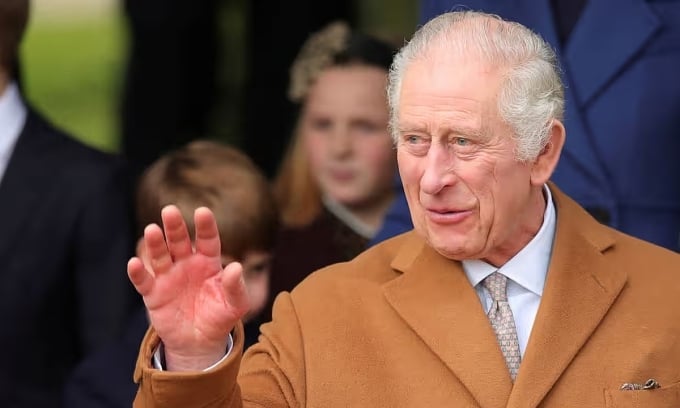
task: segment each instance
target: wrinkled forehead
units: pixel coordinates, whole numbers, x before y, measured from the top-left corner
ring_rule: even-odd
[[[424,131],[431,134],[443,132],[447,130],[462,134],[490,137],[496,127],[501,125],[498,106],[500,88],[504,77],[502,71],[476,59],[448,53],[433,53],[427,56],[413,61],[405,70],[394,124],[398,132],[407,132],[411,130]]]
[[[400,112],[414,102],[418,104],[427,102],[443,104],[456,101],[469,101],[473,104],[482,105],[496,106],[501,86],[504,79],[504,70],[490,65],[480,59],[442,52],[437,53],[433,52],[415,60],[406,67],[401,85],[399,107]]]

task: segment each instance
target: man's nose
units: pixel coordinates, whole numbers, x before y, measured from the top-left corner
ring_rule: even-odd
[[[456,176],[454,172],[454,157],[444,145],[433,144],[425,157],[425,167],[420,182],[421,192],[433,195],[438,193],[446,187],[456,182]]]

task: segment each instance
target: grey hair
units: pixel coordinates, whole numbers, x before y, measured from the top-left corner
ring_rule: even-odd
[[[435,47],[446,52],[473,53],[489,66],[503,68],[504,76],[498,100],[498,111],[502,120],[512,128],[516,142],[516,158],[520,161],[529,161],[537,157],[548,142],[553,121],[564,119],[564,90],[560,75],[560,70],[554,50],[538,35],[520,24],[502,20],[499,16],[473,11],[457,11],[440,15],[421,27],[395,57],[389,73],[388,98],[390,109],[390,127],[395,144],[398,139],[397,119],[400,94],[404,72],[413,61],[423,57]]]

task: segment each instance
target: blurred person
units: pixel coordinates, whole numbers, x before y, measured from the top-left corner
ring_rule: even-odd
[[[556,50],[564,71],[563,78],[566,85],[566,106],[565,125],[569,132],[563,156],[553,176],[555,182],[600,221],[624,232],[680,252],[680,160],[676,159],[680,151],[680,82],[672,80],[680,64],[680,54],[676,45],[680,42],[680,1],[633,0],[625,2],[611,0],[553,0],[549,1],[521,0],[511,2],[500,0],[421,0],[421,20],[425,22],[443,12],[462,7],[489,12],[522,23],[537,32]],[[402,198],[397,198],[377,241],[411,228],[407,209]]]
[[[169,207],[163,214],[163,231],[156,225],[144,230],[152,269],[135,257],[128,264],[128,274],[145,301],[153,327],[143,341],[134,380],[140,385],[134,407],[455,407],[531,408],[574,407],[677,407],[680,403],[680,280],[680,255],[601,224],[549,180],[558,162],[565,142],[564,95],[556,55],[545,41],[522,25],[478,12],[445,13],[424,25],[394,59],[389,85],[391,121],[400,171],[415,229],[371,248],[349,262],[337,264],[313,274],[291,292],[278,295],[271,322],[262,326],[259,342],[241,356],[243,333],[239,318],[249,309],[239,263],[221,267],[217,227],[210,211],[196,211],[195,251],[178,211]]]
[[[387,126],[389,113],[386,98],[387,71],[395,50],[388,44],[375,38],[353,31],[343,22],[334,22],[311,36],[302,47],[290,71],[289,98],[300,105],[297,127],[276,179],[274,189],[280,208],[284,227],[279,235],[273,264],[272,295],[284,290],[290,290],[314,270],[332,263],[349,260],[363,250],[382,222],[383,216],[393,199],[392,183],[396,165],[396,156]]]
[[[252,308],[244,318],[246,335],[245,346],[255,343],[259,332],[259,315],[265,305],[269,288],[270,258],[278,222],[278,215],[269,184],[264,175],[249,158],[236,149],[214,142],[199,140],[167,153],[153,163],[141,176],[136,199],[138,229],[141,237],[145,225],[161,223],[161,213],[164,206],[173,204],[182,212],[186,225],[193,231],[193,212],[200,207],[210,208],[216,217],[222,243],[221,258],[224,265],[235,260],[244,264],[244,280]],[[141,309],[131,321],[124,337],[119,341],[88,358],[77,368],[64,388],[64,406],[70,408],[131,407],[137,387],[131,379],[140,342],[149,325],[145,310]],[[140,237],[137,246],[137,257],[148,259],[144,242]]]
[[[132,287],[121,275],[133,250],[132,220],[128,178],[124,164],[118,158],[90,148],[51,126],[24,98],[12,72],[17,60],[19,47],[29,18],[29,0],[1,0],[0,5],[0,225],[0,319],[5,327],[0,334],[0,346],[7,353],[0,363],[0,401],[7,407],[57,407],[63,383],[72,369],[82,358],[118,336],[130,315],[141,304]],[[41,256],[32,256],[37,250]]]
[[[300,51],[300,46],[309,38],[310,34],[321,30],[333,21],[342,20],[353,25],[359,22],[360,18],[359,2],[354,0],[299,0],[292,2],[273,2],[269,0],[248,0],[248,10],[246,24],[246,36],[247,68],[244,84],[244,134],[259,136],[242,139],[243,148],[264,171],[270,178],[274,178],[283,160],[294,133],[295,123],[297,119],[297,107],[287,96],[287,89],[290,83],[289,70]],[[267,112],[267,120],[262,120],[262,111]]]
[[[289,137],[281,137],[282,128],[288,134],[292,125],[293,105],[284,97],[288,81],[287,71],[300,45],[310,33],[338,18],[354,20],[355,10],[354,1],[340,0],[298,0],[294,2],[272,2],[268,0],[204,0],[187,2],[182,0],[121,0],[129,34],[129,44],[120,109],[122,150],[137,175],[162,154],[200,137],[208,137],[236,141],[267,176],[273,176]],[[267,111],[268,120],[261,120],[262,111]],[[240,139],[241,134],[259,136]]]

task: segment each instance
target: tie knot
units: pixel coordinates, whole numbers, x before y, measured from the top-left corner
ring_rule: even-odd
[[[507,302],[507,277],[501,273],[495,272],[488,276],[483,280],[483,284],[485,288],[489,291],[493,301],[500,302]]]

